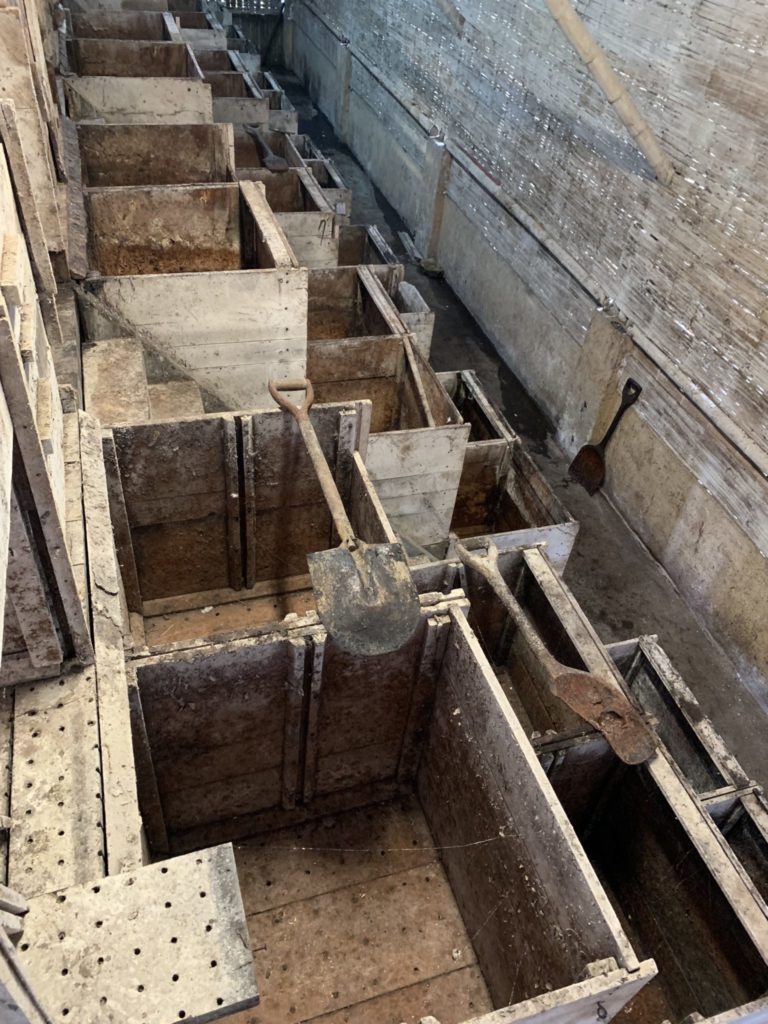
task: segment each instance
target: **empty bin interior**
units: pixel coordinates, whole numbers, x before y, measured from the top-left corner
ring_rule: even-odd
[[[627,1019],[645,1024],[657,1024],[661,1019],[677,1023],[696,1012],[708,1017],[733,1009],[765,993],[768,980],[768,969],[702,859],[648,773],[643,768],[617,769],[614,775],[592,794],[593,814],[579,832],[593,864],[615,904],[627,932],[639,954],[655,958],[660,975],[626,1007]]]
[[[91,267],[103,276],[240,270],[274,266],[250,208],[237,184],[215,184],[184,187],[145,187],[93,190],[88,193],[89,252]]]
[[[74,73],[81,76],[146,77],[169,77],[184,78],[190,74],[190,52],[185,44],[167,41],[138,41],[127,39],[111,39],[94,38],[68,40],[69,61]]]
[[[351,338],[392,334],[391,327],[384,317],[373,298],[361,282],[357,270],[351,267],[335,270],[312,270],[309,276],[308,341]]]
[[[241,72],[231,71],[205,71],[205,82],[211,86],[213,98],[223,98],[227,97],[242,98],[253,97],[253,93]]]
[[[342,1019],[415,1021],[432,1012],[445,1024],[458,1024],[491,1010],[584,980],[590,963],[610,956],[637,965],[620,928],[606,919],[596,885],[587,875],[574,838],[479,660],[465,625],[424,619],[414,638],[398,654],[376,659],[354,658],[321,637],[261,639],[137,662],[133,720],[138,762],[151,767],[140,773],[141,798],[155,852],[193,848],[233,838],[265,1018],[273,1024],[343,1013]],[[447,629],[447,653],[436,672],[427,653]],[[502,744],[506,765],[485,749],[488,742]]]
[[[230,134],[227,126],[216,124],[163,125],[112,125],[80,124],[78,130],[84,184],[90,187],[165,185],[226,182],[231,177]]]
[[[123,39],[141,41],[163,40],[167,38],[166,22],[162,13],[153,11],[95,11],[90,13],[71,13],[72,35],[77,38]]]
[[[203,72],[226,72],[234,70],[229,50],[212,50],[203,49],[199,50],[195,49],[194,51],[197,62]]]
[[[471,428],[451,529],[460,538],[573,522],[536,466],[525,451],[517,436],[483,393],[473,373],[439,373],[439,380],[465,423],[469,423]]]

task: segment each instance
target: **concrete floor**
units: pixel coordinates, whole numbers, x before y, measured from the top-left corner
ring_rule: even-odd
[[[311,136],[323,153],[333,160],[353,194],[352,224],[377,224],[398,257],[407,265],[406,276],[420,291],[437,316],[430,362],[439,371],[471,368],[477,372],[487,394],[526,443],[529,452],[566,507],[582,526],[564,578],[605,643],[645,634],[655,634],[719,732],[750,776],[768,790],[768,713],[742,683],[734,665],[688,607],[670,578],[602,493],[591,497],[567,477],[568,460],[555,442],[553,427],[447,284],[424,276],[411,264],[397,232],[407,228],[346,146],[337,138],[329,121],[316,109],[298,80],[287,72],[278,76],[300,115],[299,131]]]

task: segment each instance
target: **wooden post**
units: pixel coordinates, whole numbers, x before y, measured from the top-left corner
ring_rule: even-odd
[[[433,260],[437,259],[444,207],[452,159],[444,140],[428,137],[423,172],[420,218],[416,233],[416,244],[424,257]]]

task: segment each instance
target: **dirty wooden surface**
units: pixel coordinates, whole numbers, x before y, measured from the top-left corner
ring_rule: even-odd
[[[236,856],[262,997],[261,1007],[229,1018],[228,1024],[286,1024],[297,1019],[369,1024],[416,1023],[430,1009],[440,1012],[441,1024],[456,1024],[492,1008],[471,945],[439,863],[439,858],[417,802],[411,798],[401,803],[381,804],[238,844]]]

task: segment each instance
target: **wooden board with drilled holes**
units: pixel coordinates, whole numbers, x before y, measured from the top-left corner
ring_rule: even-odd
[[[106,878],[98,884],[73,887],[32,899],[19,958],[35,990],[58,1021],[65,1015],[79,1024],[134,1024],[185,1019],[209,1021],[258,1003],[258,995],[232,848],[228,844]]]

